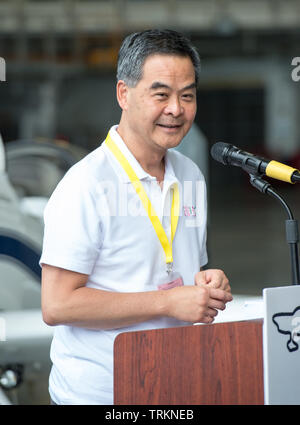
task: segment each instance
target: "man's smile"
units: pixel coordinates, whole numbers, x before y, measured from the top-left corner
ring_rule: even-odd
[[[182,127],[184,125],[182,124],[167,124],[157,123],[158,126],[166,129],[178,129]]]

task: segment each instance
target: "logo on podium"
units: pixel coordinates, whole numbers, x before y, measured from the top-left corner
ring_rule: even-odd
[[[290,336],[286,344],[289,352],[293,352],[298,350],[299,346],[298,342],[300,339],[300,306],[297,306],[292,313],[287,312],[277,313],[272,316],[272,321],[276,326],[279,333]]]

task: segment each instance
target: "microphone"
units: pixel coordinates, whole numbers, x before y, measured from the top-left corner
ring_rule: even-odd
[[[240,167],[250,174],[258,175],[262,175],[264,174],[269,177],[286,182],[293,183],[300,182],[300,171],[294,168],[273,160],[268,160],[244,151],[233,145],[225,143],[219,142],[213,145],[211,149],[211,156],[217,161],[225,165],[231,165]]]

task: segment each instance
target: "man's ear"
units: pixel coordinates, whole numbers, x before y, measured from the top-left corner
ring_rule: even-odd
[[[118,103],[122,110],[127,110],[128,106],[128,99],[129,89],[125,82],[123,80],[119,80],[117,83],[116,90],[116,94]]]

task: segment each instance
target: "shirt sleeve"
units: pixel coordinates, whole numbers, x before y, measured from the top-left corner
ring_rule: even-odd
[[[44,213],[44,234],[42,254],[40,260],[40,265],[47,264],[73,271],[85,274],[91,274],[96,260],[100,252],[102,241],[102,237],[100,215],[98,212],[95,197],[95,183],[89,182],[86,177],[71,172],[66,175],[60,182],[49,200]]]

